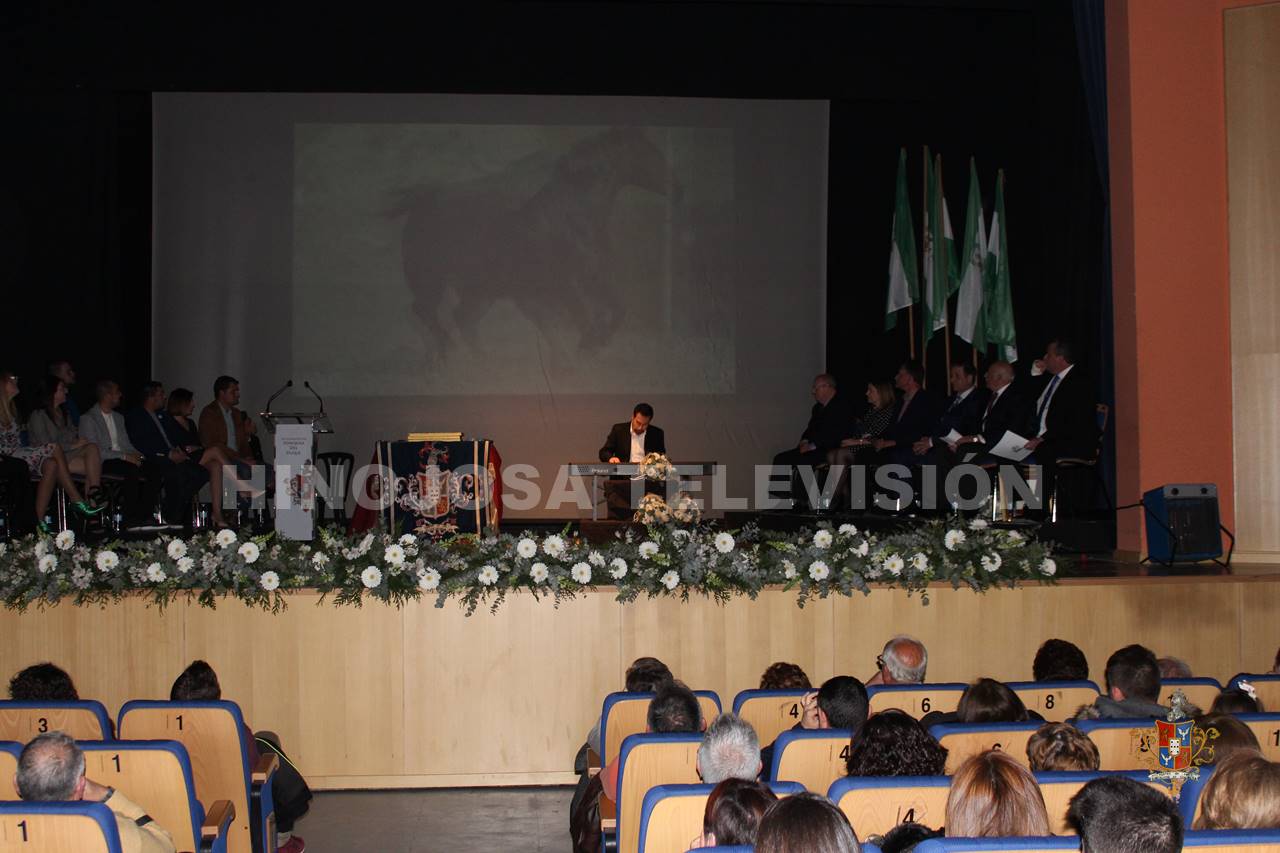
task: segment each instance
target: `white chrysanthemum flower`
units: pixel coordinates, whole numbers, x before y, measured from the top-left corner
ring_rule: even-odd
[[[854,551],[858,556],[866,557],[869,553],[870,548],[869,541],[864,539]]]
[[[186,555],[177,559],[177,569],[180,574],[186,574],[194,567],[194,560]]]
[[[823,549],[829,548],[833,541],[833,537],[830,531],[825,529],[820,529],[813,534],[813,544],[816,548]]]
[[[187,552],[187,547],[185,542],[179,539],[173,539],[168,543],[167,550],[168,556],[173,560],[178,560],[186,556]]]
[[[146,568],[146,576],[148,580],[154,583],[160,583],[166,580],[167,576],[158,562],[153,562]]]
[[[986,529],[989,525],[987,521],[980,517],[975,517],[970,521],[969,526],[970,530],[978,531]]]
[[[405,533],[398,539],[398,544],[404,547],[416,545],[417,541],[417,537],[411,533]]]
[[[572,578],[577,582],[581,584],[586,584],[590,582],[592,573],[590,564],[586,562],[578,562],[572,567],[571,574]]]
[[[40,539],[36,544],[33,551],[34,555],[38,558],[43,556],[48,553],[48,545],[45,539]]]
[[[1005,532],[1005,536],[1008,543],[1013,544],[1018,544],[1024,541],[1023,535],[1017,531],[1013,530],[1009,530]]]
[[[966,538],[964,531],[956,529],[952,529],[945,534],[944,541],[945,547],[949,550],[954,550],[960,545],[965,542]]]
[[[57,534],[55,538],[55,545],[59,550],[66,551],[74,547],[75,543],[75,533],[71,530],[64,530]]]
[[[798,573],[794,564],[791,560],[783,559],[782,564],[784,571],[784,577],[789,580],[795,578]]]
[[[363,537],[357,548],[360,555],[363,555],[368,552],[373,543],[375,538],[374,534],[370,533]]]
[[[119,565],[119,560],[118,555],[113,551],[109,550],[105,550],[98,553],[95,560],[96,565],[99,571],[106,572],[113,570]]]
[[[274,571],[270,570],[262,573],[259,580],[260,585],[262,589],[269,592],[277,589],[280,584],[280,576]]]
[[[853,536],[858,534],[858,528],[854,525],[850,523],[846,523],[839,526],[838,533],[842,535]]]
[[[659,545],[651,540],[646,540],[638,545],[638,552],[641,557],[646,559],[651,558],[659,552]]]
[[[385,548],[383,558],[388,565],[400,567],[404,564],[406,557],[403,547],[398,544],[391,544]]]
[[[588,555],[588,562],[594,567],[602,567],[606,565],[606,559],[600,552],[593,550]]]
[[[828,565],[820,559],[811,563],[808,570],[809,575],[813,581],[821,581],[827,578],[830,574]]]
[[[925,571],[929,565],[929,561],[927,555],[921,552],[918,552],[912,557],[911,562],[912,567],[917,571]]]
[[[0,540],[0,556],[3,556],[7,551],[7,543]]]
[[[237,538],[235,531],[228,529],[219,530],[215,537],[215,541],[218,546],[224,549],[236,542]]]
[[[311,562],[318,567],[325,565],[329,559],[325,553],[321,552],[317,552],[311,557]]]
[[[722,554],[727,554],[733,551],[736,543],[733,536],[727,532],[721,532],[716,535],[713,541],[714,546],[717,551]]]
[[[482,585],[489,586],[494,585],[497,581],[499,576],[497,571],[493,566],[487,565],[482,567],[478,574],[478,580]]]
[[[536,541],[528,537],[521,538],[516,546],[516,551],[519,557],[526,559],[530,559],[537,554],[537,545]]]
[[[900,575],[905,566],[905,562],[899,554],[894,553],[888,556],[884,562],[884,569],[894,576]]]
[[[366,588],[372,589],[378,587],[382,580],[382,572],[375,566],[369,566],[361,573],[361,581]]]
[[[52,571],[57,565],[57,558],[51,554],[45,554],[38,559],[38,569],[41,574],[46,574]]]
[[[660,579],[660,581],[668,591],[674,590],[679,585],[680,579],[678,574],[675,570],[670,570],[663,575]]]
[[[242,544],[238,550],[238,554],[245,560],[246,564],[251,564],[257,561],[260,555],[260,547],[255,543],[251,541]]]
[[[547,536],[544,540],[542,547],[544,553],[553,558],[558,558],[565,553],[566,547],[563,538],[555,534]]]
[[[690,531],[681,528],[677,528],[671,534],[672,540],[676,542],[686,542],[691,536]]]
[[[625,577],[628,571],[628,563],[621,557],[613,559],[610,563],[611,570],[610,573],[615,580],[619,580]]]
[[[418,585],[421,590],[426,591],[431,591],[437,589],[440,583],[441,577],[440,573],[434,569],[428,569],[420,576]]]
[[[532,581],[537,584],[545,583],[549,576],[549,572],[547,566],[541,562],[535,562],[530,569],[530,576]]]
[[[1052,576],[1056,574],[1057,569],[1055,561],[1050,558],[1045,558],[1040,565],[1040,569],[1041,573],[1047,576]]]
[[[998,554],[994,554],[988,555],[983,555],[980,559],[980,563],[983,569],[989,572],[994,572],[999,568],[1002,562]]]

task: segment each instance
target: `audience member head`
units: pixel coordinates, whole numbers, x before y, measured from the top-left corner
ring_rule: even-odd
[[[15,373],[8,370],[0,370],[0,423],[7,427],[17,421],[17,412],[13,401],[19,392],[19,382]]]
[[[1161,680],[1169,679],[1192,678],[1193,674],[1190,665],[1185,661],[1176,657],[1168,656],[1157,659],[1157,665]]]
[[[984,375],[985,384],[988,389],[994,392],[1010,384],[1014,378],[1014,371],[1010,362],[998,360],[990,363]]]
[[[722,713],[708,726],[697,754],[697,768],[703,783],[716,784],[731,778],[753,780],[759,777],[762,768],[760,748],[756,732],[750,724],[731,713]]]
[[[943,774],[948,751],[937,742],[916,719],[897,709],[880,712],[870,717],[853,736],[846,767],[849,776],[930,776]]]
[[[221,689],[216,673],[208,663],[202,660],[195,660],[177,678],[171,687],[170,701],[188,702],[201,701],[216,701],[221,699]]]
[[[636,659],[628,668],[625,675],[625,688],[627,692],[656,692],[665,682],[672,681],[674,677],[667,665],[656,658],[650,657],[642,657]]]
[[[716,785],[708,798],[704,813],[702,842],[704,846],[751,845],[755,843],[758,829],[763,816],[777,798],[768,786],[755,780],[727,778]]]
[[[187,417],[192,413],[194,406],[194,396],[192,391],[182,387],[172,389],[168,396],[167,411],[170,416]]]
[[[824,797],[806,792],[780,799],[769,808],[760,823],[755,846],[755,853],[860,853],[861,848],[845,814]]]
[[[121,398],[121,394],[118,384],[112,379],[101,379],[95,385],[95,398],[99,406],[105,411],[111,411],[118,408]]]
[[[1171,798],[1143,783],[1122,777],[1107,776],[1093,780],[1080,789],[1070,802],[1066,821],[1081,838],[1081,850],[1085,853],[1178,853],[1182,849],[1183,825],[1176,805]]]
[[[1049,639],[1043,643],[1037,652],[1033,664],[1033,678],[1037,681],[1064,681],[1087,680],[1089,669],[1087,660],[1082,650],[1070,642],[1059,639]]]
[[[976,369],[972,362],[964,361],[959,361],[952,364],[949,371],[949,381],[952,394],[958,394],[973,388],[976,383]]]
[[[1263,703],[1256,696],[1254,692],[1238,688],[1230,688],[1222,691],[1215,699],[1210,710],[1210,714],[1264,713]]]
[[[1235,753],[1242,752],[1261,753],[1261,746],[1254,732],[1245,724],[1230,714],[1218,713],[1211,713],[1196,718],[1195,723],[1198,728],[1206,731],[1213,729],[1217,731],[1217,737],[1209,741],[1213,751],[1213,764],[1218,765]]]
[[[942,832],[913,821],[909,821],[896,826],[878,840],[878,845],[882,853],[908,853],[916,849],[917,845],[924,841],[943,836]]]
[[[829,374],[818,374],[814,379],[811,390],[814,398],[818,403],[824,406],[836,395],[837,387],[835,378]]]
[[[14,675],[9,682],[9,698],[15,701],[36,701],[55,702],[76,701],[80,698],[70,675],[59,667],[51,663],[40,663],[25,668]]]
[[[1029,771],[1006,753],[998,750],[990,750],[974,756],[964,762],[953,776],[947,801],[945,827],[948,836],[975,837],[1042,836],[1050,834],[1050,825],[1044,801],[1036,781]]]
[[[905,684],[924,683],[928,664],[927,648],[918,639],[905,635],[897,635],[886,643],[877,662],[884,684]]]
[[[1140,645],[1134,644],[1120,649],[1113,653],[1107,661],[1105,673],[1105,686],[1112,699],[1119,700],[1127,699],[1153,703],[1158,701],[1161,684],[1159,669],[1155,656],[1150,650]]]
[[[913,392],[921,387],[924,377],[924,367],[917,359],[908,359],[901,364],[894,378],[895,387],[905,392]]]
[[[230,408],[238,405],[240,394],[240,389],[238,380],[231,376],[223,375],[214,380],[213,391],[216,401],[225,408]]]
[[[1100,766],[1100,754],[1097,746],[1087,735],[1071,724],[1058,722],[1044,724],[1029,738],[1026,748],[1030,769],[1034,772],[1055,771],[1097,771]]]
[[[60,423],[65,417],[65,405],[67,390],[65,383],[56,377],[51,375],[42,376],[42,382],[35,406],[36,410],[44,411],[53,422]]]
[[[149,412],[159,412],[165,408],[165,391],[162,383],[152,380],[143,384],[140,390],[140,405]]]
[[[1076,363],[1078,355],[1074,342],[1064,337],[1057,337],[1048,344],[1044,358],[1045,368],[1050,374],[1059,374],[1068,367]]]
[[[980,678],[966,688],[959,701],[956,713],[957,722],[966,723],[1010,722],[1023,722],[1029,718],[1024,704],[1014,691],[1001,682],[988,678]]]
[[[85,782],[85,762],[84,755],[73,739],[60,731],[40,735],[26,744],[20,755],[14,782],[20,798],[27,801],[69,801],[82,799]]]
[[[801,667],[793,663],[783,662],[775,662],[768,667],[762,675],[760,683],[760,690],[783,690],[810,689],[812,685],[807,675]]]
[[[1201,812],[1194,825],[1194,829],[1265,829],[1280,828],[1280,763],[1270,762],[1258,752],[1240,751],[1217,763],[1214,772],[1201,793]]]
[[[851,676],[836,676],[823,683],[819,689],[817,699],[820,728],[836,728],[859,729],[867,719],[869,702],[867,692],[861,681]]]
[[[889,408],[893,405],[896,399],[892,383],[881,381],[877,382],[869,382],[867,386],[866,399],[871,408],[878,410]]]
[[[71,363],[64,359],[56,359],[47,363],[46,368],[46,375],[58,378],[60,380],[70,388],[76,383],[76,373]]]
[[[702,730],[702,723],[700,707],[696,696],[689,688],[677,681],[667,681],[660,686],[655,696],[650,702],[647,714],[648,731],[656,733],[694,733]]]

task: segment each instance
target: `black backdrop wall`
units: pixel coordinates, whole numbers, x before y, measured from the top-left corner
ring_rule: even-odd
[[[998,167],[1004,167],[1014,299],[1023,369],[1055,333],[1073,336],[1099,375],[1108,319],[1098,308],[1110,300],[1103,255],[1104,202],[1090,138],[1070,1],[957,2],[787,2],[503,3],[387,14],[372,6],[348,7],[344,17],[325,17],[318,7],[188,8],[157,4],[72,12],[39,8],[6,11],[0,41],[0,62],[10,87],[0,98],[7,126],[0,140],[0,268],[5,279],[3,361],[33,382],[46,358],[70,357],[80,367],[83,397],[95,375],[119,376],[129,388],[165,367],[150,364],[150,92],[155,91],[412,91],[808,98],[831,100],[828,262],[828,368],[856,392],[867,379],[888,377],[907,350],[906,330],[882,331],[897,150],[907,145],[918,229],[922,144],[941,153],[956,240],[963,235],[969,156],[976,156],[988,216]],[[929,354],[932,381],[942,384],[944,362],[940,334]],[[963,342],[952,354],[968,357]]]

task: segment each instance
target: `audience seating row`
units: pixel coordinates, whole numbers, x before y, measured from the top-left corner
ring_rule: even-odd
[[[1065,850],[1079,851],[1079,838],[1050,836],[1022,838],[942,838],[923,841],[914,848],[915,853],[1054,853]],[[1274,853],[1280,846],[1280,830],[1215,830],[1187,832],[1184,837],[1184,849],[1193,849],[1199,853]],[[700,853],[753,853],[752,846],[719,846],[701,849]],[[873,844],[863,843],[862,850],[866,853],[880,853],[880,848]]]

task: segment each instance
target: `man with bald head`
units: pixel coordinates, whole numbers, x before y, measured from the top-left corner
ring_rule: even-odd
[[[902,684],[919,684],[925,682],[928,660],[927,649],[921,641],[907,635],[898,635],[889,640],[884,647],[882,653],[877,659],[877,672],[866,682],[867,686]]]
[[[853,410],[848,401],[838,393],[835,377],[824,373],[814,378],[811,390],[815,402],[807,425],[796,447],[775,455],[773,462],[774,466],[788,466],[794,471],[796,466],[817,466],[826,464],[828,452],[839,447],[841,441],[850,431],[854,422]]]
[[[1033,430],[1032,416],[1033,412],[1032,403],[1020,394],[1013,385],[1014,371],[1012,365],[1005,361],[994,361],[988,367],[984,375],[985,384],[990,394],[976,434],[964,436],[957,443],[957,449],[963,451],[964,456],[978,455],[977,464],[995,463],[1004,461],[984,451],[997,445],[1007,430],[1027,438]]]

